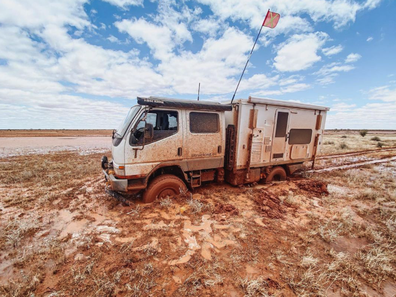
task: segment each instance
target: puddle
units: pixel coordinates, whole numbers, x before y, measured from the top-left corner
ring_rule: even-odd
[[[63,229],[58,238],[61,239],[65,237],[69,234],[74,234],[79,233],[85,229],[86,228],[84,228],[87,223],[89,223],[89,221],[85,219],[83,219],[79,221],[74,221],[70,223]]]
[[[260,271],[257,269],[249,265],[246,265],[246,272],[249,274],[260,274]]]
[[[389,281],[385,282],[383,290],[384,292],[384,296],[387,297],[395,297],[396,295],[396,283],[394,282]]]
[[[365,247],[368,243],[367,239],[365,238],[356,238],[338,237],[335,241],[330,244],[333,249],[338,252],[350,252],[348,253],[353,254],[355,253],[359,250]]]

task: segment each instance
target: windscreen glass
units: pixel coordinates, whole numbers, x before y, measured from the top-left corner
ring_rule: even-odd
[[[133,106],[129,111],[125,119],[116,130],[116,136],[122,138],[124,135],[128,127],[132,120],[140,109],[140,106]]]

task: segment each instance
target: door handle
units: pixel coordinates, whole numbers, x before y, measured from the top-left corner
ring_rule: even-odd
[[[178,153],[178,156],[182,156],[182,149],[180,146],[178,149],[177,155]]]
[[[285,136],[285,143],[290,137],[290,133],[287,133]]]

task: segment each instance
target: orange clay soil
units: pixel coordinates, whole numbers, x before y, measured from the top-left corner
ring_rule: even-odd
[[[99,167],[100,154],[84,155],[69,153],[14,157],[0,160],[0,295],[5,296],[118,296],[299,296],[303,295],[346,296],[393,296],[396,292],[395,274],[396,268],[394,245],[396,200],[394,179],[396,163],[384,164],[344,172],[340,171],[306,177],[294,177],[284,182],[233,187],[226,184],[206,184],[187,196],[171,197],[149,204],[142,204],[139,198],[130,198],[130,206],[125,207],[104,192],[105,182]]]

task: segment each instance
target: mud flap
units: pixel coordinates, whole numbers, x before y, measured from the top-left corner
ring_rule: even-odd
[[[317,152],[319,141],[319,139],[320,135],[318,135],[320,134],[316,135],[314,142],[313,152],[312,157],[312,163],[311,170],[314,170],[315,162],[315,160]]]

